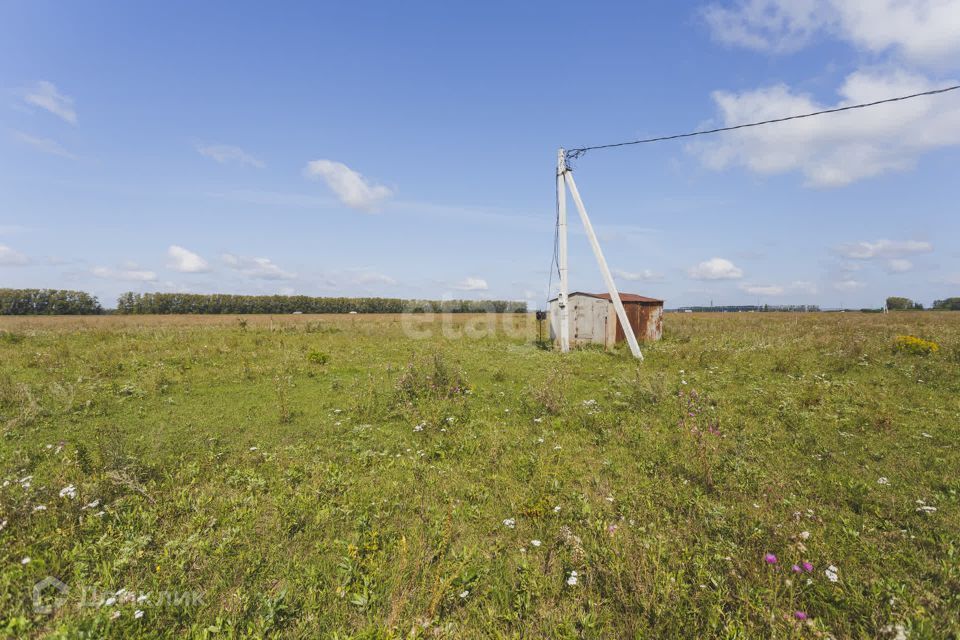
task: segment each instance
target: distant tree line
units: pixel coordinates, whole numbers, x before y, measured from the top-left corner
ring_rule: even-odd
[[[886,308],[891,311],[898,310],[922,310],[923,307],[922,303],[917,303],[906,297],[893,296],[886,299]]]
[[[941,300],[934,301],[932,308],[936,310],[943,310],[960,311],[960,297],[952,297]]]
[[[820,307],[816,305],[723,305],[721,306],[699,306],[683,307],[672,311],[713,312],[816,312],[820,311]]]
[[[97,298],[87,293],[79,291],[46,289],[0,289],[0,315],[82,315],[101,314],[103,310]]]
[[[330,314],[354,312],[358,313],[447,312],[457,313],[472,312],[526,312],[526,302],[494,300],[483,301],[465,300],[449,300],[437,301],[388,298],[313,297],[307,296],[202,294],[170,293],[137,293],[129,292],[121,295],[117,302],[117,312],[123,314],[246,314],[267,313],[286,314],[291,313]]]

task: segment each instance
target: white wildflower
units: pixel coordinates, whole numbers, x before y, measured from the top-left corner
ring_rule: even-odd
[[[251,446],[249,449],[249,451],[254,452],[258,450],[258,447],[254,446]]]
[[[470,594],[469,590],[465,590],[461,592],[460,591],[459,597],[462,599],[466,599],[469,595]]]
[[[830,581],[834,583],[838,581],[838,568],[831,564],[825,571],[825,575]]]
[[[541,417],[537,417],[539,418],[534,418],[533,421],[538,424],[543,422],[543,418]]]
[[[558,505],[554,507],[553,510],[555,513],[559,513],[561,510],[561,506]]]
[[[416,432],[420,432],[424,430],[425,424],[426,423],[419,423],[413,427],[413,431]]]
[[[121,613],[121,611],[117,610],[111,615],[111,619],[115,619],[114,620],[120,617]]]
[[[915,510],[919,513],[925,513],[929,514],[937,511],[936,507],[928,505],[922,505]]]
[[[7,527],[8,522],[5,518],[4,520],[0,521],[0,531],[1,531]]]
[[[98,498],[82,507],[82,509],[92,509],[98,507],[100,504],[100,499]]]
[[[537,443],[540,444],[544,443],[544,441],[545,441],[543,437],[538,437],[537,439]]]
[[[137,619],[142,618],[144,614],[144,611],[139,609],[134,611],[134,618]]]
[[[569,575],[569,576],[566,580],[566,584],[570,586],[576,586],[578,583],[578,579],[579,577],[577,571],[572,570]]]
[[[39,505],[34,506],[33,511],[36,512],[44,511],[48,508],[44,505],[41,504]]]
[[[115,604],[116,602],[116,597],[112,596],[106,599],[103,604],[106,606],[111,606]]]
[[[516,524],[515,519],[511,517],[511,518],[504,519],[502,523],[503,525],[509,528],[514,528]]]
[[[541,540],[537,539],[533,539],[532,541],[531,539],[531,545],[534,547],[540,547],[542,543]]]
[[[76,487],[72,484],[70,484],[60,490],[59,495],[62,498],[74,499],[76,497],[77,493]]]
[[[803,540],[808,540],[810,536],[810,532],[808,531],[802,531],[799,535],[799,537]]]
[[[20,562],[22,565],[26,565],[30,563],[32,559],[28,556],[26,556],[22,558]]]
[[[881,485],[885,485],[889,484],[889,481],[887,477],[880,477],[877,481],[877,483]]]

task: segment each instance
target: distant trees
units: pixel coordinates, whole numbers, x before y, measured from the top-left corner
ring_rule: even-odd
[[[0,289],[0,315],[80,315],[101,314],[103,310],[97,298],[87,293],[79,291],[46,289]]]
[[[934,301],[932,309],[943,310],[960,311],[960,297],[952,297],[941,300]]]
[[[923,309],[922,303],[914,303],[911,299],[904,297],[893,296],[886,299],[886,308],[891,311],[898,310]]]
[[[297,312],[318,314],[355,312],[359,313],[446,312],[526,312],[526,303],[500,300],[487,301],[453,300],[436,301],[387,298],[360,298],[293,296],[272,295],[265,296],[214,294],[157,293],[137,293],[129,292],[121,295],[117,302],[117,312],[124,314],[242,314],[271,313],[284,314]]]

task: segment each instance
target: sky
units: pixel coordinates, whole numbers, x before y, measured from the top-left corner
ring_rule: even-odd
[[[5,0],[0,4],[0,286],[89,290],[110,308],[124,291],[516,299],[541,308],[548,296],[554,235],[556,150],[760,120],[908,94],[960,83],[960,0],[729,0],[657,3],[487,2],[140,2]],[[924,302],[960,294],[960,219],[954,188],[960,163],[960,91],[895,104],[712,136],[590,152],[573,163],[575,179],[620,290],[666,299],[667,307],[713,304],[818,304],[824,307],[878,307],[892,294]],[[570,201],[570,290],[604,291],[600,272]]]

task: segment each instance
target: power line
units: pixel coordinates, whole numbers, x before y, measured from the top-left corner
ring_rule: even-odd
[[[960,89],[960,84],[949,87],[864,103],[829,109],[808,113],[738,125],[665,136],[608,144],[583,147],[567,150],[566,155],[567,162],[579,158],[589,151],[672,140],[760,126],[816,116],[869,107],[921,97],[940,94]]]

